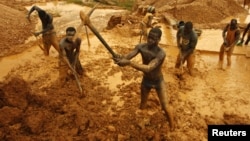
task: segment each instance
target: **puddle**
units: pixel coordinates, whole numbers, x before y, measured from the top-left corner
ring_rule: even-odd
[[[41,62],[44,57],[43,53],[39,47],[38,46],[34,46],[19,54],[9,56],[1,58],[0,61],[0,65],[4,67],[1,67],[0,80],[1,81],[3,81],[4,77],[13,69],[14,69],[19,66],[25,65],[28,62],[33,63],[37,63]],[[56,50],[51,49],[51,56],[54,57],[56,56]]]
[[[124,101],[122,99],[121,101],[121,96],[113,96],[112,102],[115,103],[116,103],[117,107],[122,107],[124,105]]]
[[[117,91],[118,90],[117,85],[122,84],[123,83],[121,79],[122,73],[123,72],[118,72],[120,73],[116,73],[111,76],[108,77],[107,81],[109,84],[109,88],[110,90]]]

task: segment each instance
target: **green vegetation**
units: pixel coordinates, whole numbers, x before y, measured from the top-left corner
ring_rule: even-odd
[[[82,1],[83,0],[64,0],[68,3],[73,3],[81,5],[83,4]]]
[[[123,0],[122,2],[118,2],[118,0],[114,1],[116,2],[117,6],[124,8],[128,10],[132,10],[133,6],[135,2],[135,0]]]
[[[123,8],[128,10],[132,10],[133,6],[135,2],[135,0],[111,0],[115,5]],[[82,5],[83,4],[82,0],[64,0],[68,3],[72,3]],[[89,3],[91,4],[87,6],[92,6],[95,4],[91,3],[93,4]],[[96,2],[98,1],[92,0]]]

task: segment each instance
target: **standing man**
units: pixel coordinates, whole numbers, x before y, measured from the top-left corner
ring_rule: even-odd
[[[66,37],[60,40],[59,47],[60,47],[59,58],[59,78],[62,83],[63,84],[70,79],[70,75],[68,73],[69,68],[70,70],[79,74],[79,75],[83,75],[83,69],[79,59],[80,47],[81,43],[81,39],[77,37],[75,37],[76,31],[77,30],[73,27],[68,27],[66,30]]]
[[[222,34],[223,40],[224,41],[220,48],[219,57],[219,68],[222,69],[223,67],[224,53],[228,54],[227,55],[227,66],[230,67],[231,65],[231,58],[234,48],[238,41],[240,37],[240,31],[237,24],[237,20],[235,19],[231,19],[231,22],[225,26],[225,27]]]
[[[155,12],[155,7],[151,6],[150,5],[147,9],[147,12],[143,18],[140,24],[141,28],[140,42],[141,42],[141,38],[143,38],[143,40],[146,40],[147,38],[148,30],[149,28],[153,28],[152,22]]]
[[[152,88],[155,89],[158,95],[162,108],[164,111],[169,122],[169,124],[172,131],[174,128],[173,118],[172,111],[168,105],[168,99],[166,91],[166,87],[162,71],[161,72],[162,65],[165,59],[166,55],[165,51],[161,48],[158,45],[159,42],[161,38],[162,32],[159,28],[152,28],[149,33],[149,35],[147,39],[147,43],[138,44],[132,51],[123,57],[120,57],[114,58],[116,64],[120,66],[129,66],[135,69],[144,73],[143,78],[141,84],[141,100],[140,109],[144,109],[146,106],[147,99],[150,91]],[[140,64],[130,61],[133,58],[139,54],[141,54],[142,58],[142,64]]]
[[[194,71],[195,57],[195,51],[198,39],[197,36],[196,32],[193,29],[193,23],[189,21],[185,23],[185,25],[180,27],[177,32],[177,45],[179,49],[180,50],[176,61],[175,68],[179,68],[183,66],[180,66],[185,63],[186,60],[187,62],[187,67],[189,71],[189,73],[192,77],[194,75]]]
[[[36,36],[40,36],[38,35],[42,34],[43,46],[44,55],[47,56],[49,56],[49,52],[51,45],[58,51],[59,51],[58,41],[57,40],[56,33],[54,29],[53,22],[53,17],[48,13],[42,9],[37,6],[33,6],[28,13],[27,17],[30,22],[30,14],[34,11],[36,10],[38,13],[40,19],[42,23],[42,31],[33,33]]]
[[[241,40],[240,44],[243,44],[245,35],[247,34],[247,40],[245,41],[245,45],[248,45],[248,43],[250,40],[250,23],[248,23],[246,28],[244,30]]]

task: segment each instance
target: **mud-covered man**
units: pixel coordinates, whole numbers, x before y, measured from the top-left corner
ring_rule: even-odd
[[[220,48],[219,57],[219,68],[222,69],[223,67],[224,53],[228,54],[227,55],[227,66],[230,67],[231,65],[231,57],[235,46],[240,38],[240,31],[237,24],[237,20],[235,19],[231,19],[231,22],[225,26],[225,27],[222,33],[223,41],[224,41]]]
[[[164,111],[169,122],[171,130],[175,129],[174,128],[172,110],[168,105],[168,100],[165,83],[162,71],[161,71],[166,55],[165,51],[161,48],[158,45],[159,42],[161,38],[162,32],[159,28],[152,28],[149,33],[149,35],[147,39],[147,43],[138,44],[131,52],[124,56],[118,55],[121,57],[114,58],[116,64],[120,66],[129,66],[139,71],[142,71],[144,75],[141,84],[141,100],[140,109],[144,109],[145,108],[149,93],[151,89],[155,89],[158,95],[162,108]],[[142,56],[142,64],[139,64],[135,62],[134,62],[130,60],[139,54]]]
[[[189,21],[185,23],[185,25],[179,28],[176,35],[177,41],[177,45],[179,49],[180,50],[176,61],[175,68],[179,68],[183,66],[180,66],[186,62],[187,62],[187,67],[191,76],[195,75],[194,74],[194,70],[195,58],[195,51],[198,39],[197,36],[196,32],[193,29],[193,23]]]
[[[140,24],[141,28],[141,37],[143,40],[147,40],[148,29],[153,28],[153,23],[152,23],[155,12],[155,7],[151,6],[150,5],[147,9],[147,11]],[[140,41],[141,43],[141,38]]]
[[[244,30],[241,40],[240,44],[243,44],[243,42],[245,45],[249,45],[248,44],[250,40],[250,24],[249,22]],[[246,38],[245,44],[244,42],[244,38],[246,34],[247,36],[247,40]]]
[[[80,50],[81,40],[79,37],[75,37],[76,31],[77,30],[73,27],[68,27],[66,30],[66,37],[62,38],[60,41],[59,45],[60,49],[59,54],[59,78],[62,84],[63,84],[68,81],[71,77],[69,73],[68,74],[69,70],[74,71],[80,75],[84,74],[83,73],[83,69],[79,59]]]
[[[33,6],[28,13],[27,17],[30,22],[30,15],[33,11],[37,11],[41,22],[42,22],[42,30],[38,32],[32,33],[36,36],[40,36],[38,35],[42,34],[43,45],[43,49],[45,56],[48,56],[49,54],[50,49],[51,45],[58,51],[59,51],[59,47],[57,39],[55,30],[54,29],[53,23],[53,19],[52,15],[51,15],[44,10],[40,8],[37,6]]]

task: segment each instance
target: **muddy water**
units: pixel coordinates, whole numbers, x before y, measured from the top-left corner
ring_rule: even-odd
[[[81,10],[88,12],[91,8],[87,7],[83,7],[79,5],[73,4],[68,4],[64,2],[52,3],[54,2],[50,2],[48,3],[37,3],[36,5],[47,11],[52,14],[55,18],[54,19],[54,24],[58,35],[63,35],[65,34],[65,30],[59,30],[62,29],[66,29],[66,27],[71,26],[77,27],[80,23],[79,12]],[[40,50],[38,46],[34,46],[19,54],[0,58],[0,65],[5,67],[1,67],[0,80],[1,82],[4,78],[12,69],[18,67],[16,66],[21,66],[28,62],[35,62],[39,63],[39,61],[42,61],[44,57],[41,50]],[[103,29],[106,25],[102,24],[103,23],[107,23],[109,19],[109,15],[120,13],[124,12],[124,10],[99,10],[97,9],[91,16],[91,20],[94,25],[98,25],[96,27],[99,31]],[[91,48],[86,45],[88,41],[83,41],[84,47],[80,49],[85,50],[94,51],[98,47],[95,45],[99,43],[98,39],[94,38],[93,40],[94,40],[91,44]],[[53,48],[54,47],[51,47],[50,56],[54,57],[58,55],[57,54]],[[36,30],[39,31],[41,30],[41,24],[39,21],[37,24]],[[37,40],[33,37],[29,37],[31,38],[27,39],[26,43],[32,40]],[[33,11],[32,15],[37,15],[37,13]],[[32,7],[31,6],[27,6],[27,10],[28,10]],[[99,21],[103,21],[102,22],[101,25]],[[89,29],[88,32],[92,32]],[[41,57],[36,57],[39,56]]]

